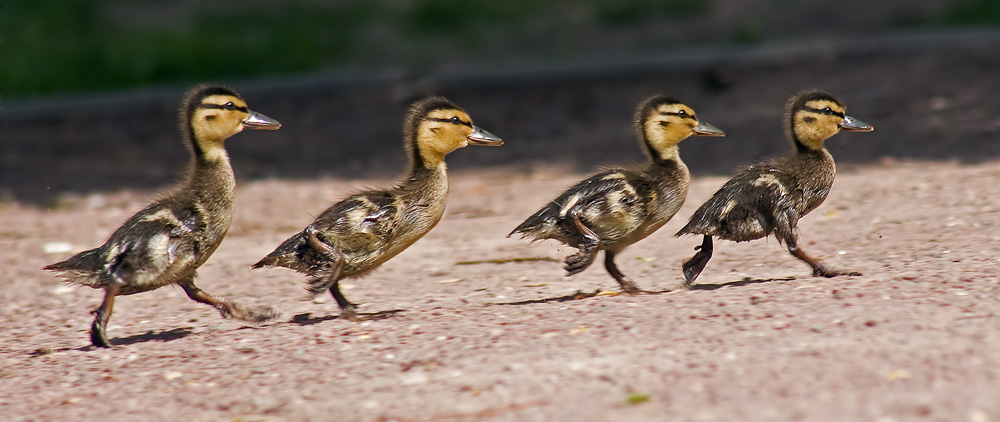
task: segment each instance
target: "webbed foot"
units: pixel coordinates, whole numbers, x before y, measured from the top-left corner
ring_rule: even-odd
[[[581,245],[579,252],[566,257],[564,261],[564,268],[569,276],[577,274],[581,272],[591,265],[595,259],[597,254],[597,249],[596,245]]]
[[[633,282],[630,280],[626,279],[624,280],[620,280],[619,282],[622,289],[622,293],[630,295],[636,295],[646,293],[642,290]]]
[[[278,317],[279,313],[272,308],[267,306],[261,306],[245,305],[233,302],[225,301],[223,305],[219,309],[223,318],[232,318],[244,321],[258,323],[262,323]]]
[[[96,347],[105,348],[110,348],[112,347],[107,338],[105,334],[105,326],[97,321],[93,322],[90,334],[92,344]]]
[[[840,276],[862,276],[862,273],[856,271],[838,270],[828,267],[820,262],[816,262],[814,267],[813,276],[820,277],[820,276],[830,278]]]
[[[354,322],[360,322],[366,319],[358,315],[357,306],[354,304],[350,304],[341,308],[340,317],[347,320]]]
[[[690,289],[697,278],[703,270],[712,256],[713,248],[711,236],[704,236],[702,245],[694,247],[698,252],[691,258],[682,264],[682,271],[685,279],[683,282],[684,287]]]

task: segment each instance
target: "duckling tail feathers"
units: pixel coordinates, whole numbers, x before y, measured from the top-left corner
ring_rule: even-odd
[[[286,240],[273,251],[256,263],[252,265],[251,269],[257,269],[265,267],[281,266],[297,270],[300,263],[298,256],[299,251],[306,243],[302,232],[300,232]]]
[[[703,224],[700,224],[693,219],[677,232],[673,236],[678,237],[686,235],[694,235],[703,234],[704,229]]]
[[[529,217],[506,236],[509,237],[517,233],[521,234],[521,238],[531,238],[533,241],[548,238],[553,231],[558,220],[558,207],[552,206],[547,206]]]
[[[719,222],[720,218],[719,213],[713,211],[718,211],[717,200],[717,196],[713,196],[707,202],[697,209],[685,226],[680,229],[674,236],[678,237],[686,235],[707,235],[712,236],[719,235]]]
[[[99,252],[99,248],[95,248],[80,253],[66,260],[46,266],[42,269],[54,272],[58,277],[62,277],[69,283],[93,287],[100,287],[100,277],[98,277],[99,272],[103,265]]]
[[[286,240],[271,253],[252,265],[251,269],[257,269],[265,267],[285,267],[309,275],[315,276],[325,274],[330,268],[330,259],[309,245],[304,232],[300,232]]]

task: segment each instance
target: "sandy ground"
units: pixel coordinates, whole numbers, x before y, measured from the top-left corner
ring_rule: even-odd
[[[864,277],[811,278],[807,267],[787,254],[773,238],[742,244],[717,242],[716,254],[694,290],[680,290],[680,263],[700,240],[670,236],[725,178],[696,178],[684,209],[658,233],[626,250],[619,259],[622,270],[655,295],[571,298],[576,291],[617,290],[617,284],[598,266],[566,279],[557,260],[571,252],[552,241],[533,244],[504,236],[525,217],[583,175],[552,168],[530,172],[497,169],[453,171],[449,211],[435,230],[373,275],[349,282],[344,293],[366,312],[395,311],[390,317],[362,322],[343,321],[330,297],[307,300],[302,276],[285,269],[250,271],[248,266],[307,223],[332,200],[377,180],[259,181],[240,185],[235,223],[225,243],[200,271],[199,286],[249,303],[274,305],[283,316],[260,327],[220,318],[214,310],[187,299],[182,290],[170,288],[118,299],[109,329],[113,350],[90,349],[87,331],[101,292],[65,285],[39,268],[70,255],[44,252],[56,242],[70,242],[73,252],[99,245],[111,231],[152,197],[148,191],[68,197],[55,210],[8,202],[0,208],[0,271],[3,277],[0,358],[0,420],[105,420],[275,421],[280,420],[436,421],[469,420],[539,421],[548,420],[713,421],[729,420],[1000,421],[1000,196],[995,195],[1000,163],[961,164],[889,161],[879,166],[843,167],[828,201],[800,223],[805,249],[837,267],[862,271]],[[537,257],[548,260],[500,263],[464,263]]]

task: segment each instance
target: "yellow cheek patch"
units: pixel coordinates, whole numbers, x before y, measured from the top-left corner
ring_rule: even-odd
[[[471,118],[467,113],[454,109],[438,109],[428,113],[418,127],[417,136],[417,147],[424,161],[429,165],[435,165],[440,163],[445,155],[459,148],[465,147],[468,142],[467,137],[473,132]]]
[[[840,131],[840,125],[844,118],[835,114],[818,112],[807,109],[796,112],[794,123],[794,131],[797,138],[803,145],[813,149],[819,149],[823,147],[823,142]],[[816,110],[821,110],[833,103],[819,102],[822,107]],[[841,108],[837,108],[831,107],[832,113],[840,113]]]
[[[647,119],[645,126],[646,135],[653,147],[659,150],[670,148],[689,136],[692,130],[697,124],[694,111],[689,107],[683,104],[665,104],[659,106]]]

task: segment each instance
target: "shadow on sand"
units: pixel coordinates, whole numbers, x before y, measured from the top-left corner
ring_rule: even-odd
[[[151,330],[143,334],[139,334],[126,337],[108,339],[112,346],[123,346],[152,341],[168,342],[186,337],[194,333],[193,328],[178,328],[166,331],[154,332]],[[85,346],[74,348],[40,348],[26,353],[30,356],[43,356],[54,353],[70,351],[91,351],[101,349],[91,344]]]
[[[345,319],[340,315],[330,315],[313,317],[310,313],[302,313],[293,316],[288,322],[303,326],[316,324],[330,320],[341,319]],[[391,310],[368,313],[363,313],[359,312],[355,314],[358,320],[366,321],[371,320],[378,320],[390,318],[405,311],[401,309],[394,309],[396,310]]]
[[[194,333],[192,328],[176,328],[171,330],[158,332],[148,331],[143,334],[139,334],[120,338],[108,339],[112,346],[120,346],[152,341],[157,341],[168,342],[186,337]]]
[[[617,296],[621,293],[604,291],[599,289],[592,292],[585,292],[581,290],[569,295],[559,297],[538,299],[529,300],[514,302],[508,302],[494,303],[490,305],[524,305],[546,303],[554,303],[578,300],[600,296]],[[667,293],[675,291],[671,289],[666,290],[650,291],[643,290],[636,296],[647,295],[655,295]]]
[[[721,284],[696,284],[691,286],[691,290],[715,290],[728,287],[734,287],[779,281],[788,281],[795,280],[795,277],[763,279],[751,279],[749,276],[741,280],[723,283]]]
[[[581,290],[569,295],[557,297],[510,302],[493,303],[490,305],[528,305],[533,304],[565,302],[584,299],[602,295],[611,296],[617,296],[617,293],[609,292],[603,292],[599,289],[592,292],[585,292]],[[718,284],[697,284],[692,286],[690,290],[715,290],[728,287],[735,287],[777,281],[788,281],[795,280],[795,277],[764,279],[752,279],[748,277],[741,280]],[[637,296],[646,295],[657,295],[684,291],[688,289],[669,289],[653,291],[648,291],[644,290]]]

